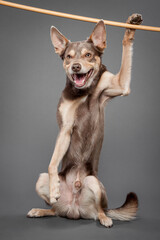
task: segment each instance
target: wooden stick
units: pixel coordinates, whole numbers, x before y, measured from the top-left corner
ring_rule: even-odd
[[[51,15],[66,18],[73,19],[83,21],[92,22],[97,23],[100,19],[95,18],[87,17],[76,15],[59,12],[48,10],[43,9],[29,6],[18,4],[6,1],[0,0],[0,5],[8,6],[11,7],[25,10],[39,13]],[[104,24],[114,26],[127,28],[134,29],[142,30],[155,31],[160,32],[160,27],[156,27],[140,25],[135,25],[124,23],[112,21],[104,20]]]

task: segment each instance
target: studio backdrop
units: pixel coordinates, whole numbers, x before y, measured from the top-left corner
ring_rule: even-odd
[[[0,138],[1,143],[0,158],[0,201],[1,215],[10,214],[25,214],[33,207],[44,207],[44,203],[37,195],[35,191],[35,184],[39,174],[47,171],[58,133],[58,128],[56,118],[56,108],[66,81],[61,59],[55,53],[50,38],[50,28],[53,24],[70,40],[77,41],[86,39],[91,33],[95,24],[50,16],[0,6]],[[103,183],[107,191],[110,208],[116,207],[123,203],[127,193],[133,191],[137,193],[140,201],[139,216],[159,216],[160,206],[160,192],[159,188],[160,176],[159,172],[160,166],[159,156],[160,146],[160,69],[159,65],[160,39],[160,33],[136,30],[133,52],[133,59],[131,93],[128,97],[119,97],[110,101],[106,107],[105,118],[105,136],[99,164],[99,178]],[[101,0],[92,2],[83,0],[79,1],[65,1],[61,0],[57,1],[22,1],[16,0],[17,3],[25,4],[63,12],[124,22],[132,13],[137,12],[143,15],[144,25],[158,26],[160,19],[159,10],[160,4],[156,1],[121,1],[115,0],[109,1]],[[123,35],[125,30],[117,27],[106,26],[107,32],[107,48],[103,56],[103,62],[109,71],[115,74],[119,71],[121,60]]]

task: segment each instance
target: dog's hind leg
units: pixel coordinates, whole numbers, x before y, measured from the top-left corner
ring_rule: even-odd
[[[50,201],[49,192],[49,174],[47,173],[41,173],[36,184],[36,191],[39,196],[49,205],[51,205]]]
[[[97,210],[97,216],[101,224],[105,226],[106,227],[112,227],[113,223],[111,218],[107,217],[103,209],[102,208],[101,204],[102,196],[102,191],[103,191],[101,186],[99,185],[101,184],[97,178],[93,176],[87,176],[84,180],[83,184],[84,188],[88,188],[93,192],[96,206]],[[86,195],[85,198],[87,197]]]
[[[36,190],[38,194],[47,204],[51,205],[49,199],[49,177],[48,173],[41,173],[38,180],[36,184]],[[55,214],[55,212],[53,208],[51,209],[44,209],[34,208],[32,209],[28,212],[27,217],[39,217],[50,216],[54,216]]]

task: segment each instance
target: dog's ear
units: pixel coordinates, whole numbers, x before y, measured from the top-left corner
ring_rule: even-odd
[[[106,41],[106,32],[105,25],[103,20],[100,20],[95,27],[93,31],[88,40],[88,41],[92,41],[95,47],[102,52],[103,52],[103,51],[106,47],[107,46]]]
[[[50,34],[52,43],[55,49],[55,52],[61,56],[62,56],[66,48],[69,41],[68,39],[61,34],[58,30],[58,29],[53,26],[52,26],[50,30]]]

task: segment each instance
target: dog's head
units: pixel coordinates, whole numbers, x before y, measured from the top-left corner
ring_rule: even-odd
[[[55,51],[63,60],[63,65],[67,75],[69,79],[74,86],[79,89],[90,87],[92,84],[93,80],[98,73],[100,69],[101,61],[101,56],[103,52],[106,47],[106,33],[105,26],[103,20],[98,22],[89,38],[87,40],[78,42],[71,42],[58,31],[55,27],[51,27],[51,39],[55,49]]]

